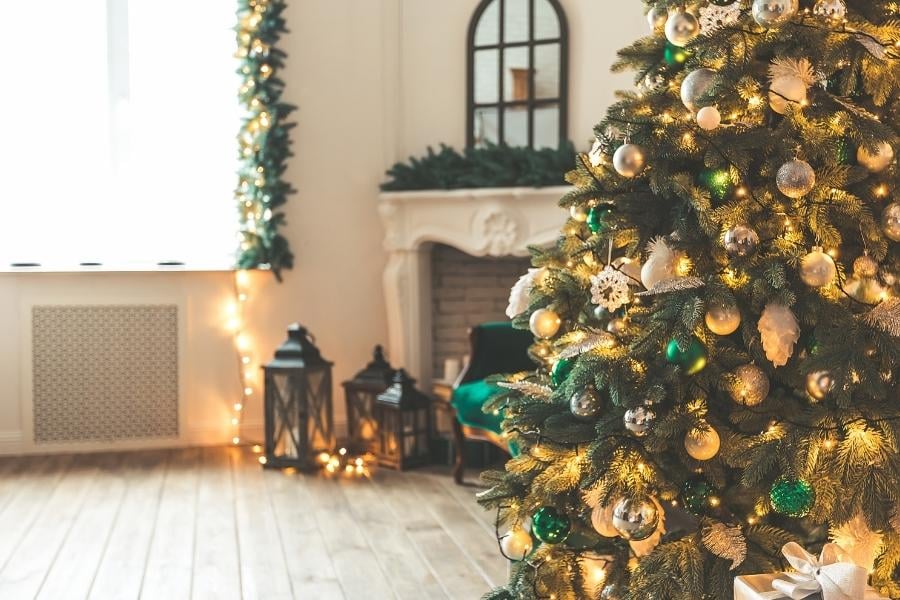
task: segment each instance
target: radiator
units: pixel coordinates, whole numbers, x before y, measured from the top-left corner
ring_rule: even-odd
[[[87,442],[178,437],[178,311],[175,305],[49,305],[32,307],[33,430],[35,443]]]

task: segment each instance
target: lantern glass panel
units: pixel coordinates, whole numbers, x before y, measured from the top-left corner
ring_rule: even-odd
[[[277,373],[271,375],[270,381],[273,387],[274,403],[272,412],[273,428],[273,454],[289,459],[301,459],[304,455],[300,433],[303,429],[296,390],[291,376],[287,374]]]
[[[330,378],[330,369],[313,368],[306,371],[305,385],[307,417],[307,436],[311,450],[329,450],[333,445],[333,429],[331,421]]]

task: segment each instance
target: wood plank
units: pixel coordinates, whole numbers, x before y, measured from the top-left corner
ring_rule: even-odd
[[[419,555],[403,525],[386,504],[375,485],[369,479],[352,479],[341,477],[338,481],[349,509],[398,598],[410,600],[448,598],[434,573]]]
[[[303,481],[310,491],[313,502],[312,506],[318,527],[323,536],[345,596],[349,600],[390,599],[396,597],[370,546],[361,531],[347,500],[341,492],[337,482],[321,473],[304,476]]]
[[[410,475],[383,469],[377,472],[373,478],[385,500],[397,519],[404,524],[409,535],[421,555],[438,577],[439,582],[451,598],[478,598],[491,589],[490,584],[471,560],[456,544],[429,510],[415,492],[415,483]]]
[[[118,511],[113,522],[103,555],[94,574],[88,597],[100,600],[128,600],[138,598],[154,530],[170,452],[164,451],[127,452],[120,467],[125,486],[124,494]]]
[[[266,491],[262,470],[254,455],[243,449],[235,454],[236,513],[239,541],[242,592],[244,598],[272,600],[292,598],[293,593],[285,559],[283,546],[278,524]]]
[[[170,459],[163,488],[154,531],[145,569],[140,596],[144,598],[189,598],[192,586],[192,577],[194,546],[194,524],[196,516],[200,457],[200,449],[174,450]]]
[[[476,495],[487,488],[476,483],[469,477],[464,485],[456,484],[449,474],[428,470],[428,476],[434,481],[439,482],[446,492],[457,499],[461,505],[465,507],[476,521],[484,527],[493,538],[495,534],[495,523],[496,515],[495,511],[487,510],[478,505]]]
[[[195,524],[196,532],[195,537],[196,541],[193,562],[193,598],[241,599],[241,576],[237,529],[235,515],[235,498],[232,465],[233,456],[237,449],[231,448],[205,448],[202,452],[202,466],[200,476],[198,507]]]
[[[0,572],[0,598],[31,598],[35,597],[77,518],[98,471],[98,457],[91,455],[77,456],[58,484],[53,487],[48,499],[44,503],[41,498],[47,495],[46,491],[37,491],[31,499],[42,504],[41,510]]]
[[[98,469],[75,520],[36,597],[51,600],[62,598],[84,598],[88,596],[95,573],[103,555],[125,491],[126,484],[121,466],[123,459],[122,455],[103,454],[96,457]]]
[[[308,490],[303,483],[303,477],[276,471],[266,471],[263,477],[280,531],[288,571],[295,597],[302,599],[326,599],[343,600],[344,596],[328,550],[313,513],[310,508],[313,504]]]

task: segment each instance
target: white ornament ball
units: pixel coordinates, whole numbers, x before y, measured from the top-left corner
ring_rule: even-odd
[[[886,206],[882,214],[881,224],[883,233],[891,240],[896,242],[900,241],[900,203],[893,203]]]
[[[699,103],[701,98],[708,93],[715,83],[717,75],[712,69],[705,68],[701,68],[693,71],[686,76],[683,81],[680,90],[680,98],[685,107],[692,111],[697,111],[701,106]]]
[[[843,0],[818,0],[813,11],[815,15],[838,21],[842,20],[846,17],[847,9]]]
[[[860,164],[871,172],[875,173],[882,172],[890,166],[894,159],[894,150],[890,143],[885,142],[880,144],[878,150],[874,153],[869,152],[864,146],[860,146],[857,152],[857,159]]]
[[[558,332],[561,326],[561,320],[558,314],[554,310],[543,308],[537,310],[531,315],[529,324],[531,332],[537,337],[544,339],[548,339],[554,337]]]
[[[796,159],[783,165],[779,170],[776,177],[776,183],[778,188],[781,193],[790,198],[797,199],[809,193],[815,187],[816,179],[816,174],[812,167],[806,162],[802,160]]]
[[[612,520],[614,507],[613,505],[605,506],[599,504],[592,510],[591,517],[591,523],[596,532],[602,536],[610,538],[618,537],[619,533],[613,526]]]
[[[769,100],[772,110],[779,114],[786,114],[789,105],[805,105],[807,101],[808,88],[806,82],[795,76],[781,76],[775,78],[770,85]]]
[[[679,47],[683,47],[699,35],[700,31],[700,27],[699,20],[692,14],[683,10],[676,10],[669,15],[665,26],[665,34],[668,41],[672,44]]]
[[[708,106],[700,109],[697,113],[696,118],[698,126],[703,130],[710,131],[717,129],[721,125],[722,119],[720,112],[715,106]]]
[[[787,21],[797,13],[799,8],[799,0],[753,0],[752,11],[753,17],[759,25],[768,28],[779,25]]]
[[[754,365],[741,365],[734,371],[734,375],[738,381],[730,391],[733,400],[737,403],[746,406],[752,407],[761,404],[768,396],[770,389],[770,383],[768,378],[764,371]]]
[[[665,9],[657,7],[653,7],[648,11],[647,16],[648,25],[652,31],[656,32],[664,30],[668,17],[668,11]]]
[[[801,260],[800,271],[800,276],[804,283],[811,287],[823,287],[831,284],[837,274],[836,266],[832,258],[820,247],[816,247]]]
[[[685,437],[684,443],[687,453],[696,460],[703,461],[709,460],[718,454],[721,442],[718,434],[715,429],[710,427],[706,429],[698,429],[690,431]]]
[[[711,306],[708,310],[705,316],[705,323],[712,333],[721,336],[727,336],[733,334],[740,326],[742,319],[740,311],[737,306],[732,304],[726,305],[719,304]]]
[[[634,144],[626,143],[619,147],[615,152],[613,158],[613,166],[617,173],[624,177],[631,178],[635,177],[641,173],[645,167],[646,161],[643,150],[640,146]]]
[[[522,528],[516,527],[508,532],[505,536],[501,538],[501,547],[504,555],[510,559],[516,561],[521,561],[530,554],[533,547],[533,541],[531,535]]]

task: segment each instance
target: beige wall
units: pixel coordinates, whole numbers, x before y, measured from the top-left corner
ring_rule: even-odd
[[[283,338],[286,324],[299,320],[313,331],[325,356],[335,362],[335,382],[341,382],[366,362],[373,345],[387,339],[381,277],[385,259],[375,199],[385,169],[396,160],[423,153],[427,146],[444,142],[462,148],[465,137],[465,45],[468,20],[478,0],[291,0],[286,15],[291,34],[282,43],[288,58],[286,100],[300,107],[295,116],[294,151],[287,176],[298,192],[287,205],[287,236],[296,255],[296,266],[279,286],[268,273],[253,274],[253,293],[248,306],[249,334],[255,356],[265,359]],[[185,377],[193,382],[183,387],[183,401],[199,431],[209,432],[193,441],[217,441],[229,437],[225,420],[236,389],[234,359],[228,338],[219,326],[229,287],[228,274],[188,274],[0,275],[0,451],[28,450],[27,441],[13,442],[23,432],[23,383],[22,306],[37,292],[59,302],[116,300],[129,286],[137,296],[181,298],[186,306]],[[605,0],[562,0],[570,25],[570,139],[585,148],[594,123],[601,117],[616,88],[631,85],[628,77],[611,77],[607,71],[616,50],[647,31],[638,2],[614,4]],[[258,393],[248,407],[248,433],[255,436],[261,418]],[[337,421],[343,422],[342,395],[336,394]]]

